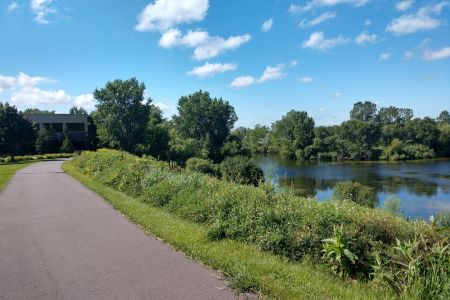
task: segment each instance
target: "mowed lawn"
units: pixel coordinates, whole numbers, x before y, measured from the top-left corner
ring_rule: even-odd
[[[0,191],[4,189],[11,179],[15,173],[16,172],[21,169],[35,162],[33,161],[29,162],[25,162],[9,163],[0,163]]]

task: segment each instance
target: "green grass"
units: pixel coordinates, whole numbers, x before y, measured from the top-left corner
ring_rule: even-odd
[[[28,166],[35,162],[17,162],[15,163],[0,163],[0,191],[4,189],[11,179],[16,172],[21,169]]]
[[[238,289],[255,291],[269,298],[278,299],[391,299],[396,297],[384,291],[375,289],[370,285],[353,281],[343,281],[332,275],[313,266],[309,262],[296,263],[290,262],[284,258],[261,251],[257,247],[230,240],[212,241],[207,238],[207,227],[180,218],[160,208],[149,205],[118,191],[105,186],[78,172],[70,162],[64,162],[63,168],[66,172],[100,195],[147,233],[157,236],[178,250],[210,267],[218,270],[227,275],[233,286]]]

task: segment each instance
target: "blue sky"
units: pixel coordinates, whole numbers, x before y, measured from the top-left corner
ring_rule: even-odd
[[[147,93],[163,110],[168,117],[174,114],[179,97],[201,89],[209,91],[212,96],[227,99],[235,108],[239,118],[238,125],[251,126],[260,123],[269,125],[291,109],[304,110],[314,117],[319,125],[338,124],[347,118],[353,103],[360,100],[371,100],[382,106],[412,107],[416,116],[436,116],[444,109],[450,110],[450,1],[324,0],[293,1],[283,0],[131,0],[125,1],[113,0],[31,0],[0,0],[0,101],[9,101],[20,108],[35,107],[65,112],[75,104],[94,110],[93,90],[104,85],[109,80],[136,77],[147,85]]]

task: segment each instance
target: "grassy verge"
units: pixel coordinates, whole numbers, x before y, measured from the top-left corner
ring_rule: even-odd
[[[153,234],[189,256],[205,264],[226,274],[230,279],[234,287],[245,290],[257,291],[270,298],[281,299],[390,299],[395,297],[390,294],[377,290],[366,284],[349,281],[344,282],[329,274],[314,267],[307,262],[299,263],[292,263],[283,258],[260,251],[255,247],[231,240],[211,241],[207,238],[207,227],[184,220],[160,208],[149,205],[127,195],[107,187],[78,172],[73,166],[71,162],[65,162],[63,168],[66,172],[106,199],[115,208],[148,233]]]
[[[4,189],[11,179],[16,172],[21,169],[33,163],[34,162],[17,162],[15,163],[0,163],[0,191]]]

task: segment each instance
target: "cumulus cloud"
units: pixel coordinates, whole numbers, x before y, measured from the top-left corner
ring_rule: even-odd
[[[270,66],[266,67],[262,75],[258,78],[256,78],[252,76],[241,76],[236,78],[230,83],[230,87],[236,88],[240,88],[249,86],[258,83],[262,83],[273,80],[279,79],[287,75],[283,71],[283,70],[285,66],[284,64],[280,64],[274,67]]]
[[[389,53],[383,53],[379,56],[379,60],[381,61],[385,61],[391,58],[391,54]]]
[[[228,38],[216,37],[211,37],[208,32],[199,30],[195,31],[189,30],[187,34],[183,35],[179,29],[170,29],[165,32],[160,39],[159,44],[161,47],[168,48],[179,46],[184,46],[190,48],[194,48],[194,58],[197,60],[206,60],[217,56],[227,51],[240,47],[241,45],[251,40],[251,36],[247,34],[244,35],[232,36]]]
[[[349,42],[349,38],[345,38],[341,35],[337,37],[328,39],[326,38],[325,37],[323,32],[314,32],[310,35],[309,39],[303,42],[302,45],[303,48],[308,48],[320,50],[327,50],[346,43]]]
[[[403,1],[397,2],[396,6],[394,7],[399,11],[405,11],[409,9],[410,9],[413,4],[414,1],[412,0],[405,0]]]
[[[0,75],[0,94],[5,93],[9,93],[10,101],[15,104],[29,104],[33,105],[40,104],[63,104],[72,102],[76,103],[82,101],[87,102],[89,98],[87,95],[81,95],[77,97],[73,97],[65,91],[61,89],[55,90],[49,90],[43,89],[39,85],[56,82],[54,80],[48,77],[36,76],[31,76],[24,73],[20,73],[15,76],[4,76]]]
[[[424,52],[423,57],[424,60],[431,61],[443,59],[448,58],[450,57],[450,47],[445,47],[438,50],[428,50]]]
[[[217,74],[224,73],[230,71],[236,70],[237,69],[237,65],[236,64],[224,63],[207,63],[203,65],[194,68],[190,71],[186,73],[189,75],[194,75],[201,78],[204,77],[212,77]]]
[[[355,42],[359,45],[364,45],[370,43],[375,43],[377,40],[377,35],[375,34],[370,34],[366,31],[363,31],[362,33],[358,35],[355,39]]]
[[[52,2],[55,2],[52,0],[31,0],[30,5],[31,9],[35,15],[34,21],[40,24],[45,24],[49,23],[47,16],[51,14],[55,14],[56,13],[56,9],[51,6]]]
[[[449,1],[441,1],[441,2],[421,7],[416,13],[404,15],[394,19],[387,25],[386,30],[398,36],[414,33],[420,31],[426,31],[434,29],[441,25],[441,21],[433,16],[439,15],[445,7],[449,5],[450,3]]]
[[[148,4],[138,16],[138,22],[135,29],[139,31],[165,31],[180,24],[203,20],[206,16],[209,4],[208,0],[185,0],[181,1],[177,0],[156,0],[152,3]]]
[[[272,27],[273,23],[273,19],[271,18],[267,20],[262,24],[261,29],[261,30],[265,32],[269,31]]]
[[[160,110],[161,108],[161,111],[166,112],[172,110],[173,107],[163,102],[158,102],[153,105],[157,106]]]
[[[303,76],[305,77],[301,77],[300,80],[299,78],[300,82],[305,83],[311,83],[313,82],[313,78],[307,76]]]
[[[328,20],[332,19],[336,17],[336,14],[332,12],[324,12],[315,18],[311,20],[307,20],[305,19],[300,22],[299,27],[304,27],[302,28],[315,26],[317,25]]]
[[[88,108],[93,107],[95,103],[95,99],[93,95],[94,94],[82,94],[78,96],[76,96],[74,102],[75,106],[81,108],[79,107]]]
[[[237,88],[241,88],[249,86],[257,82],[257,80],[252,76],[241,76],[236,78],[230,83],[230,87]]]
[[[8,12],[11,12],[16,10],[16,8],[17,10],[19,6],[17,2],[15,1],[14,1],[10,3],[7,8]]]

